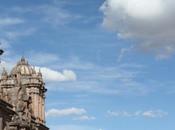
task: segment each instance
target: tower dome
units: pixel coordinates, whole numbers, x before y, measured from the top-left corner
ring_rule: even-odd
[[[13,69],[12,68],[11,75],[21,74],[22,75],[29,76],[33,74],[35,70],[30,66],[27,60],[23,57],[21,59]]]

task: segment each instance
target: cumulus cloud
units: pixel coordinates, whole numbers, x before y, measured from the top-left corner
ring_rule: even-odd
[[[112,31],[116,31],[119,37],[125,39],[132,39],[134,44],[138,48],[145,52],[148,52],[154,54],[158,58],[163,59],[161,58],[166,58],[174,54],[175,50],[175,17],[174,19],[175,13],[174,8],[175,2],[172,0],[165,0],[167,1],[159,0],[152,0],[151,2],[147,0],[106,0],[100,9],[104,14],[104,16],[103,25],[108,28],[114,30]]]
[[[114,117],[138,117],[153,118],[160,118],[164,117],[168,115],[168,113],[161,110],[148,110],[146,111],[138,111],[134,112],[122,111],[109,111],[107,112],[109,116]]]
[[[76,108],[72,107],[74,108],[60,109],[51,109],[46,112],[46,116],[49,117],[70,117],[74,120],[84,121],[85,120],[94,120],[95,118],[95,117],[87,115],[87,111],[83,108]]]
[[[38,71],[40,70],[42,74],[44,79],[48,81],[75,81],[77,78],[76,73],[74,71],[70,70],[64,70],[61,72],[55,70],[45,67],[36,67],[37,72]]]

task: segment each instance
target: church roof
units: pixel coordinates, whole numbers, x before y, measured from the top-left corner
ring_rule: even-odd
[[[26,76],[31,75],[37,72],[35,72],[35,71],[24,57],[21,58],[21,59],[13,69],[12,68],[11,75],[19,74],[24,75],[28,75]]]

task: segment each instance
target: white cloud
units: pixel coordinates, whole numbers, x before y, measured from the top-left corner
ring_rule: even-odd
[[[50,117],[56,117],[71,116],[80,116],[87,113],[85,109],[81,108],[69,108],[67,109],[51,109],[46,112],[46,116],[48,117],[52,116]]]
[[[87,111],[83,108],[76,108],[72,107],[74,108],[60,109],[51,109],[46,112],[46,116],[49,117],[69,117],[73,119],[74,120],[83,121],[87,120],[85,121],[94,120],[95,118],[95,117],[87,115]]]
[[[158,59],[166,58],[174,54],[175,50],[175,20],[174,16],[175,12],[174,10],[175,2],[172,0],[165,0],[167,1],[159,0],[152,0],[151,2],[147,0],[106,0],[104,4],[101,7],[102,12],[104,13],[104,17],[103,24],[104,26],[117,32],[118,36],[124,39],[131,39],[133,40],[133,44],[144,52],[148,52],[154,54]]]
[[[119,0],[111,0],[111,5],[113,5],[113,3],[117,10],[117,7],[115,5],[117,5],[125,10],[127,14],[133,17],[142,19],[146,19],[155,17],[161,15],[163,12],[163,4],[161,0],[152,0],[152,2],[144,0],[121,0],[123,1]],[[144,11],[143,9],[144,7]]]
[[[146,111],[138,111],[134,112],[122,111],[108,111],[107,114],[112,117],[138,117],[153,118],[160,118],[164,117],[168,115],[168,113],[161,110],[150,110]]]
[[[76,73],[74,71],[70,70],[63,70],[63,72],[56,71],[52,69],[45,67],[36,67],[37,72],[38,71],[40,70],[42,74],[44,79],[48,81],[75,81],[77,78]]]
[[[151,110],[147,111],[146,111],[142,113],[143,116],[149,118],[154,118],[159,117],[160,118],[168,115],[168,113],[160,110],[155,111]]]
[[[74,120],[78,120],[82,121],[87,120],[95,120],[96,118],[92,116],[84,115],[74,118]]]
[[[108,111],[108,115],[116,117],[121,117],[119,116],[124,117],[131,117],[131,114],[125,111],[120,111],[116,112],[112,111]]]

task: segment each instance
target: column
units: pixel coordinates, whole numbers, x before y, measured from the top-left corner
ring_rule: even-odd
[[[44,109],[44,100],[42,96],[42,121],[44,124],[44,112],[45,114]]]
[[[31,88],[31,92],[32,102],[32,113],[33,111],[32,115],[34,115],[34,92],[33,88]]]
[[[38,120],[39,116],[39,91],[37,87],[36,90],[36,101],[35,99],[36,105],[36,117]]]
[[[40,108],[40,117],[42,123],[43,121],[43,117],[42,119],[43,112],[42,107],[43,101],[42,100],[42,96],[40,94],[40,101],[41,99]]]
[[[39,101],[38,94],[36,94],[36,101],[35,99],[36,107],[36,118],[38,118],[38,110],[39,106],[38,108],[39,104]]]
[[[34,97],[33,92],[31,96],[32,98],[32,117],[34,114]]]
[[[3,130],[3,119],[4,118],[0,117],[0,130]]]
[[[45,124],[45,97],[43,97],[43,120]]]
[[[39,100],[39,104],[37,105],[39,105],[38,110],[39,114],[38,112],[38,116],[41,123],[41,102],[40,93],[38,96]]]

